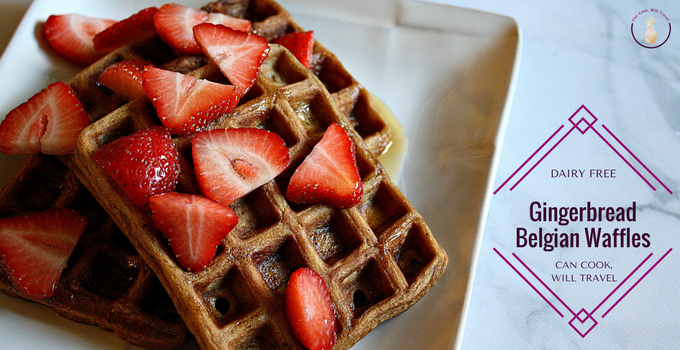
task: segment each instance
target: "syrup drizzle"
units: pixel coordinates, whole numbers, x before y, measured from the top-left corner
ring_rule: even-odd
[[[376,109],[383,117],[391,129],[392,142],[382,154],[378,158],[381,164],[383,165],[393,182],[397,183],[401,174],[408,143],[408,139],[406,138],[404,129],[386,104],[375,95],[371,94],[371,102]]]

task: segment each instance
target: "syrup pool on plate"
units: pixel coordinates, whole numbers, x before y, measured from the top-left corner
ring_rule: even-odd
[[[371,102],[378,111],[384,118],[391,130],[392,141],[385,151],[378,157],[378,159],[384,167],[394,183],[397,183],[401,174],[401,170],[404,162],[408,141],[405,135],[405,131],[388,106],[384,102],[371,93]]]

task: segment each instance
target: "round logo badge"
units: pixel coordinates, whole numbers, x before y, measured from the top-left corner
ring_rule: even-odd
[[[645,48],[650,49],[658,48],[667,42],[670,37],[671,31],[671,22],[667,15],[662,11],[658,9],[645,9],[640,11],[633,17],[631,25],[631,34],[636,43]]]

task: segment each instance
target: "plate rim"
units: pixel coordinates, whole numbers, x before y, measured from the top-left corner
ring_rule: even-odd
[[[463,309],[460,316],[460,321],[455,340],[456,349],[460,347],[465,326],[465,322],[469,309],[470,295],[474,284],[480,248],[488,216],[489,205],[493,184],[495,179],[511,108],[521,59],[522,38],[520,25],[515,18],[472,8],[456,6],[450,3],[444,3],[440,0],[436,1],[414,0],[389,0],[393,2],[401,2],[420,3],[436,7],[441,6],[468,11],[473,11],[480,14],[494,16],[500,18],[517,31],[516,47],[513,58],[513,66],[501,116],[499,118],[499,125],[494,140],[494,153],[490,164],[488,177],[485,179],[486,183],[478,230],[475,240],[472,262],[471,262]],[[43,11],[45,6],[54,0],[34,0],[30,5],[15,30],[0,58],[0,76],[11,56],[20,51],[24,36],[29,36],[35,40],[33,27],[38,23],[37,13]],[[285,0],[278,1],[287,9]],[[64,318],[66,322],[74,322]]]

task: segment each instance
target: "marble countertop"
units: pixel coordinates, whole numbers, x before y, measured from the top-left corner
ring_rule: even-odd
[[[516,87],[498,166],[466,318],[458,346],[464,349],[676,349],[680,340],[677,332],[679,307],[677,233],[680,210],[678,195],[680,148],[680,125],[678,117],[680,39],[670,29],[678,18],[677,3],[662,0],[651,4],[637,1],[541,2],[455,1],[459,5],[515,17],[521,30],[522,49]],[[577,209],[588,206],[627,210],[637,216],[594,219],[576,216],[564,225],[545,216],[544,207]],[[658,42],[647,45],[645,37],[648,16],[654,16]],[[610,247],[600,241],[596,249],[592,229],[604,236],[611,233]],[[560,247],[550,250],[548,239],[555,233]],[[572,131],[573,121],[585,132]],[[581,117],[592,124],[578,124]],[[641,47],[662,45],[655,49]]]
[[[680,252],[675,251],[680,217],[680,202],[676,193],[680,190],[680,106],[680,34],[669,30],[680,21],[677,3],[667,0],[649,4],[638,1],[511,1],[435,0],[439,2],[496,13],[514,18],[519,25],[521,41],[520,63],[508,119],[493,182],[494,194],[490,196],[471,292],[456,347],[463,349],[673,349],[680,343],[678,312],[680,308],[679,276]],[[31,1],[26,0],[0,1],[0,53],[4,49]],[[564,208],[586,214],[569,218],[565,225],[546,216],[542,208]],[[644,43],[647,18],[654,15],[658,41],[653,44]],[[594,232],[611,234],[610,248],[602,239],[595,248],[591,238]],[[604,216],[588,220],[589,207],[603,208]],[[609,219],[606,210],[614,212]]]

